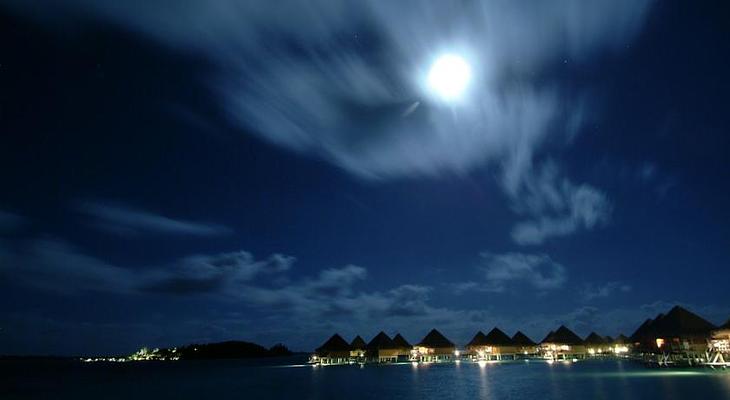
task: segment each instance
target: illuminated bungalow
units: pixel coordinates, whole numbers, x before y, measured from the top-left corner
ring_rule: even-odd
[[[591,332],[584,340],[584,344],[589,355],[594,356],[599,355],[606,354],[611,352],[611,347],[606,339],[594,332]]]
[[[437,362],[450,361],[454,360],[457,354],[455,345],[434,328],[418,343],[414,346],[414,350],[412,356],[414,360],[425,362]]]
[[[344,364],[349,363],[350,355],[350,346],[339,334],[335,334],[327,340],[324,344],[315,350],[315,354],[310,358],[310,362],[323,365]]]
[[[617,337],[609,342],[611,345],[611,351],[616,355],[624,355],[630,352],[631,346],[631,342],[629,338],[622,334],[619,334]]]
[[[541,352],[544,358],[551,360],[565,360],[575,358],[585,358],[586,352],[586,348],[581,338],[565,326],[561,326],[555,331],[551,331],[543,340],[540,345]]]
[[[399,332],[393,339],[392,341],[397,351],[397,360],[400,362],[407,361],[410,359],[413,347]]]
[[[467,355],[474,360],[486,360],[485,354],[484,350],[487,345],[486,340],[486,335],[482,331],[478,331],[468,344],[466,346]]]
[[[501,360],[506,357],[514,360],[518,349],[514,344],[511,338],[498,328],[494,327],[483,339],[483,345],[479,348],[477,353],[480,357],[480,359],[493,360]]]
[[[350,344],[350,357],[352,361],[359,362],[364,362],[366,354],[366,342],[358,334],[353,340]]]
[[[518,353],[525,356],[534,355],[539,353],[539,348],[535,342],[530,339],[530,338],[520,331],[519,331],[512,337],[512,341],[516,348]]]
[[[713,366],[717,365],[726,366],[730,366],[730,319],[716,330],[712,332],[711,338],[709,342],[710,352],[708,362],[709,365]]]
[[[708,340],[711,336],[711,332],[717,329],[714,325],[701,317],[679,306],[675,306],[666,315],[661,314],[652,320],[648,320],[637,329],[632,338],[639,351],[644,353],[661,354],[683,354],[687,361],[700,358],[708,349]]]
[[[385,363],[390,362],[398,362],[398,349],[391,338],[388,335],[381,331],[366,345],[366,357],[368,361],[373,362]]]

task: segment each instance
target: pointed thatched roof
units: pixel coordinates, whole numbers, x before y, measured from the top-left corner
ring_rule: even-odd
[[[315,349],[318,354],[322,354],[332,352],[345,352],[350,350],[350,345],[338,334],[334,334],[323,344],[319,348]]]
[[[573,332],[562,324],[558,329],[547,336],[543,341],[543,343],[558,343],[562,344],[575,345],[582,344],[583,340]]]
[[[499,328],[495,327],[486,335],[486,341],[488,345],[497,346],[509,346],[513,345],[512,339],[502,331]]]
[[[436,329],[432,329],[417,345],[418,346],[433,348],[446,348],[455,347],[454,343],[449,340],[445,337],[438,331]]]
[[[472,346],[486,346],[486,336],[482,331],[478,331],[472,339],[467,345],[467,347]]]
[[[612,342],[612,343],[619,344],[624,344],[629,342],[630,340],[629,338],[622,334],[619,334]]]
[[[604,337],[605,344],[606,343],[612,343],[614,342],[614,338],[608,335]]]
[[[376,335],[367,345],[367,349],[373,350],[384,349],[392,349],[396,348],[392,339],[388,335],[381,331],[381,332]]]
[[[520,346],[535,346],[536,344],[535,342],[530,339],[530,338],[520,331],[518,331],[512,338],[513,343]]]
[[[351,349],[354,350],[361,350],[366,348],[366,343],[363,338],[358,335],[353,340],[350,344]]]
[[[630,339],[633,342],[639,342],[646,334],[649,328],[653,322],[654,320],[650,318],[649,318],[643,322],[636,330],[631,336]]]
[[[603,345],[607,343],[606,339],[603,337],[594,332],[591,332],[584,340],[585,345],[586,344],[595,345]]]
[[[655,337],[677,337],[685,335],[706,335],[717,327],[703,318],[679,306],[675,306],[662,318],[653,322],[650,331]]]
[[[551,330],[545,337],[541,342],[542,343],[546,343],[550,342],[550,339],[554,336],[555,332],[556,331]]]
[[[407,348],[409,349],[413,347],[399,332],[392,340],[393,343],[396,348]]]

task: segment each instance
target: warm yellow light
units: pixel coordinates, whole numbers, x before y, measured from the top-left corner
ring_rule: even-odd
[[[656,340],[656,344],[658,348],[661,348],[664,344],[665,340],[661,338],[657,338]]]

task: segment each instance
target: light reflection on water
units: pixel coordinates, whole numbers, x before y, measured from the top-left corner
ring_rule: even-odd
[[[692,370],[649,370],[640,365],[626,361],[589,361],[574,363],[514,362],[499,364],[463,362],[459,364],[440,364],[356,365],[313,367],[298,360],[283,366],[263,366],[245,361],[221,361],[161,363],[86,364],[0,363],[0,399],[89,399],[93,398],[122,399],[172,398],[181,399],[316,399],[323,398],[372,399],[395,398],[406,400],[451,399],[549,399],[557,400],[589,398],[594,399],[633,399],[637,400],[699,398],[715,399],[730,398],[730,371]]]

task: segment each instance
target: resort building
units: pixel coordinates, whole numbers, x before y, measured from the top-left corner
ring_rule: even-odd
[[[310,362],[312,363],[324,365],[345,364],[349,363],[350,357],[350,346],[339,334],[335,334],[327,340],[324,344],[315,350],[315,354],[310,358]]]
[[[412,353],[413,347],[399,332],[393,339],[392,341],[394,345],[397,352],[397,361],[402,362],[409,361]]]
[[[531,356],[535,355],[539,353],[539,348],[537,344],[522,332],[519,331],[512,336],[512,341],[516,348],[518,353],[524,356]]]
[[[612,353],[611,346],[608,341],[605,337],[601,336],[594,332],[592,332],[584,339],[584,343],[586,347],[587,353],[592,356],[603,355]]]
[[[475,347],[478,359],[491,360],[501,360],[504,358],[515,359],[517,351],[518,351],[511,338],[498,328],[496,327],[480,340],[482,345]]]
[[[611,346],[611,351],[616,355],[623,355],[628,354],[632,347],[630,339],[623,334],[619,334],[616,338],[610,341],[609,342]]]
[[[586,352],[586,348],[581,338],[565,326],[561,326],[555,331],[551,331],[543,340],[540,345],[541,355],[548,360],[564,360],[576,358],[585,358]]]
[[[366,357],[369,362],[376,362],[380,363],[397,362],[399,350],[388,335],[381,331],[366,345]]]
[[[716,330],[712,332],[709,344],[709,351],[708,364],[712,366],[719,365],[725,367],[730,365],[730,319]]]
[[[653,320],[648,320],[638,328],[636,332],[632,335],[632,339],[639,350],[643,352],[654,353],[682,352],[687,353],[704,353],[707,349],[708,341],[713,331],[717,329],[714,325],[701,317],[679,306],[675,306],[666,315],[660,314]]]
[[[432,329],[420,342],[415,345],[412,355],[412,359],[415,361],[428,362],[439,362],[455,360],[457,355],[455,345],[438,331],[436,329]]]
[[[473,360],[486,360],[484,353],[484,349],[487,345],[486,340],[486,335],[482,331],[478,331],[468,344],[466,346],[466,351],[468,356]]]
[[[350,344],[350,355],[351,361],[358,362],[360,363],[365,361],[366,353],[366,343],[363,338],[358,335],[353,340]]]

